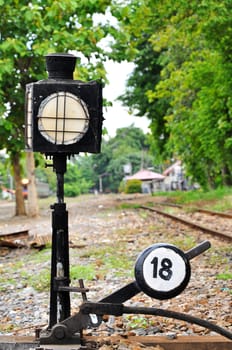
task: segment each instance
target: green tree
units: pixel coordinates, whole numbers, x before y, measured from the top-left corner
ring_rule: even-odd
[[[231,40],[232,33],[227,26],[231,27],[231,16],[228,16],[232,9],[231,3],[227,1],[218,2],[214,1],[207,3],[194,1],[189,4],[180,3],[176,13],[170,13],[168,20],[151,38],[154,48],[162,53],[162,59],[165,64],[162,73],[162,79],[150,95],[151,100],[165,97],[169,99],[171,108],[167,112],[165,118],[171,136],[168,143],[169,148],[185,161],[188,171],[205,187],[209,186],[213,187],[224,184],[231,184],[232,167],[231,160],[231,108],[230,104],[231,82],[228,78],[231,74],[230,54],[228,50],[228,36]],[[224,44],[219,45],[215,42]],[[217,41],[214,40],[217,35]]]
[[[77,196],[81,194],[84,194],[89,192],[93,185],[92,179],[93,177],[86,171],[86,167],[82,165],[78,166],[78,161],[74,163],[69,163],[67,167],[67,172],[65,175],[64,188],[64,192],[66,196],[71,197]],[[80,156],[79,160],[79,164],[83,163]]]
[[[9,160],[7,159],[5,154],[0,154],[0,184],[2,187],[2,189],[6,187],[7,188],[11,187],[10,186],[10,178],[11,176],[9,164]]]
[[[158,164],[160,163],[160,154],[165,153],[165,144],[169,136],[169,133],[165,125],[166,124],[164,117],[169,106],[168,99],[166,98],[157,98],[150,101],[148,92],[153,90],[160,80],[161,66],[158,62],[160,55],[154,52],[150,43],[145,39],[138,47],[139,49],[134,60],[135,67],[133,73],[127,81],[127,89],[124,95],[120,96],[119,98],[123,103],[126,106],[130,107],[132,113],[141,117],[146,116],[151,121],[150,126],[153,135],[153,139],[151,141],[152,148]]]
[[[213,187],[223,184],[231,184],[232,173],[231,146],[232,127],[231,118],[231,105],[232,72],[230,44],[232,37],[232,4],[230,0],[217,1],[211,0],[206,2],[194,0],[190,3],[182,0],[147,1],[132,0],[118,7],[113,7],[113,12],[120,22],[118,33],[115,37],[116,42],[112,47],[116,59],[120,60],[122,53],[127,45],[127,59],[136,61],[135,71],[129,80],[128,91],[123,100],[131,106],[145,112],[144,102],[138,99],[139,94],[147,97],[147,115],[151,116],[154,144],[157,149],[157,139],[163,138],[164,142],[159,150],[166,152],[183,160],[186,165],[187,172],[205,187],[209,186]],[[138,68],[144,73],[155,67],[154,60],[161,67],[155,82],[154,75],[147,75],[148,83],[144,84],[139,74]],[[150,60],[145,59],[150,56]]]
[[[75,51],[79,57],[78,62],[78,67],[75,77],[76,79],[89,80],[100,78],[105,79],[104,61],[105,54],[99,43],[107,34],[110,27],[109,23],[102,25],[93,21],[96,14],[104,13],[111,2],[110,0],[95,0],[87,1],[65,0],[61,1],[47,0],[18,1],[14,0],[4,1],[0,0],[1,17],[0,22],[0,136],[1,148],[6,148],[13,166],[16,191],[16,214],[25,214],[25,209],[21,191],[21,173],[20,160],[24,147],[23,135],[24,113],[24,93],[26,83],[46,78],[44,55],[53,52],[70,52]]]
[[[121,181],[125,175],[124,170],[124,165],[130,164],[133,172],[137,171],[143,167],[145,168],[153,165],[153,158],[149,155],[147,141],[147,135],[145,135],[141,129],[131,126],[132,127],[121,128],[117,129],[116,136],[107,141],[103,141],[101,154],[95,155],[93,157],[94,169],[98,177],[101,178],[103,186],[103,190],[117,192]]]
[[[121,128],[117,130],[116,136],[106,140],[103,137],[102,146],[102,150],[100,154],[88,155],[77,155],[68,162],[67,172],[65,174],[65,196],[75,196],[97,190],[101,190],[101,185],[103,190],[104,191],[112,191],[117,192],[121,181],[125,176],[124,166],[130,163],[133,172],[137,171],[141,168],[145,168],[153,166],[153,159],[149,154],[149,149],[147,145],[147,135],[144,134],[142,130],[133,126],[126,128]],[[42,165],[36,169],[36,176],[42,181],[48,182],[51,188],[55,193],[55,175],[49,167],[49,169],[45,168]],[[37,156],[37,161],[41,162],[41,158]]]

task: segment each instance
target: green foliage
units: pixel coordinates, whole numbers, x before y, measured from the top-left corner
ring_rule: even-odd
[[[141,129],[137,128],[132,125],[131,127],[117,129],[116,137],[111,138],[107,141],[103,140],[101,154],[93,155],[93,161],[95,173],[99,176],[102,176],[103,190],[117,192],[120,184],[125,175],[124,170],[124,165],[130,164],[132,169],[132,174],[141,168],[141,166],[145,168],[153,165],[153,159],[148,152],[147,137]]]
[[[177,238],[172,240],[172,244],[176,246],[180,249],[184,251],[190,250],[192,248],[197,244],[196,238],[192,236],[187,235],[183,238]]]
[[[125,189],[125,193],[129,194],[130,193],[141,193],[142,191],[142,182],[140,180],[132,179],[133,180],[128,180],[126,183]]]
[[[125,180],[122,180],[119,185],[118,192],[121,193],[125,192],[126,183]]]
[[[121,210],[126,209],[136,209],[140,208],[140,204],[125,203],[122,203],[116,207]],[[141,213],[140,214],[141,216]]]
[[[23,277],[27,282],[27,284],[39,292],[42,292],[49,291],[50,283],[50,269],[48,268],[46,269],[42,269],[39,274],[33,274],[33,275],[25,273]]]
[[[150,327],[154,326],[154,320],[151,318],[145,316],[133,315],[126,316],[127,321],[127,325],[128,329],[135,329],[142,328],[147,329]]]
[[[67,171],[65,175],[64,190],[65,195],[68,197],[73,197],[77,196],[81,194],[84,194],[89,192],[93,185],[93,183],[91,179],[92,175],[87,173],[87,169],[81,168],[78,167],[78,162],[74,163],[69,163],[67,167]],[[79,160],[79,161],[81,165],[81,160]]]
[[[165,192],[163,193],[159,192],[152,194],[155,196],[165,195],[165,197],[170,198],[170,201],[173,201],[178,204],[186,204],[196,202],[204,201],[208,201],[209,206],[211,201],[212,202],[211,207],[216,207],[223,206],[222,203],[226,202],[230,202],[230,197],[228,197],[232,195],[232,189],[229,187],[221,187],[214,190],[204,191],[200,189],[201,190],[187,191],[188,192],[181,191]],[[220,201],[220,204],[216,204],[215,201]]]
[[[151,104],[148,92],[156,86],[160,80],[160,73],[162,68],[159,62],[159,55],[152,50],[152,47],[145,37],[143,42],[138,46],[139,50],[134,60],[135,66],[133,73],[127,81],[127,89],[124,95],[120,96],[119,98],[125,106],[128,106],[135,115],[143,117],[145,114],[151,121],[150,127],[153,134],[159,136],[149,140],[152,146],[152,150],[156,158],[156,161],[159,165],[159,154],[164,151],[164,146],[169,134],[165,126],[165,121],[163,117],[165,115],[166,111],[169,106],[166,98],[154,99]]]
[[[25,88],[26,84],[47,78],[44,55],[55,52],[73,53],[78,56],[76,71],[74,75],[75,79],[86,81],[100,79],[106,83],[106,73],[104,67],[104,62],[108,54],[100,43],[108,34],[111,26],[109,22],[96,21],[97,15],[104,15],[112,0],[91,0],[85,1],[65,0],[61,1],[45,0],[21,1],[9,0],[1,3],[1,11],[2,15],[0,19],[1,34],[0,43],[0,139],[1,149],[5,148],[13,160],[14,155],[15,162],[24,154],[24,112]],[[72,195],[78,192],[77,188],[73,193],[68,184],[67,192]],[[80,186],[86,190],[89,186],[88,181]],[[51,188],[55,187],[53,181]]]
[[[103,187],[103,191],[110,191],[117,192],[120,184],[125,176],[124,169],[125,165],[130,164],[133,173],[139,170],[142,166],[145,168],[153,165],[153,158],[149,155],[147,143],[147,135],[144,134],[142,130],[133,126],[119,129],[118,128],[116,136],[111,138],[108,140],[103,139],[102,144],[102,150],[100,154],[88,155],[83,155],[72,157],[68,163],[64,186],[65,188],[65,196],[75,196],[99,189],[99,182],[101,177]],[[51,168],[45,168],[44,160],[41,155],[36,154],[36,165],[37,163],[36,174],[37,178],[44,182],[48,183],[51,190],[55,193],[56,187],[56,177],[54,172],[52,172]]]
[[[151,130],[154,138],[150,140],[154,152],[159,159],[173,156],[183,160],[186,166],[186,173],[205,188],[213,188],[224,185],[232,185],[232,162],[231,158],[232,144],[232,125],[231,121],[232,109],[231,96],[232,82],[231,78],[232,74],[230,43],[232,39],[232,10],[231,1],[227,0],[220,1],[212,0],[208,2],[195,0],[190,2],[169,0],[160,1],[142,0],[131,0],[119,6],[114,5],[111,9],[120,22],[118,33],[115,33],[115,41],[112,54],[119,60],[124,53],[127,59],[135,62],[135,69],[128,81],[126,94],[121,98],[125,104],[136,110],[138,115],[147,115],[151,120]]]
[[[95,267],[90,264],[91,265],[75,266],[71,266],[70,271],[70,276],[71,280],[77,280],[81,279],[88,280],[92,280],[95,278],[96,270],[95,272]]]
[[[223,264],[225,265],[225,270],[223,273],[224,275],[224,272],[228,273],[228,266],[230,266],[230,261],[231,245],[228,245],[226,248],[217,246],[211,248],[210,251],[211,252],[209,256],[208,257],[208,265],[215,269],[217,267]]]
[[[226,273],[221,273],[216,276],[218,278],[216,279],[223,280],[232,280],[232,273],[228,272],[224,272]]]
[[[90,258],[94,260],[97,267],[96,273],[103,278],[106,274],[111,273],[118,276],[126,276],[126,275],[131,277],[131,273],[133,272],[133,265],[134,261],[129,254],[125,254],[125,247],[115,242],[117,244],[113,246],[104,245],[104,247],[97,247],[87,250],[82,256],[82,258]]]
[[[90,186],[91,188],[91,183],[87,183],[83,178],[81,182],[81,183],[76,182],[77,179],[76,178],[74,183],[66,183],[64,186],[64,190],[65,196],[70,197],[75,197],[81,194],[88,193],[89,191]]]
[[[10,174],[11,176],[10,170],[9,159],[8,159],[4,156],[0,156],[0,183],[1,185],[9,188],[10,186]]]

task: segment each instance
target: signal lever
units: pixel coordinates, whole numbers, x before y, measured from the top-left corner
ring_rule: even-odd
[[[208,250],[211,245],[209,241],[204,241],[195,247],[189,250],[185,253],[175,246],[170,244],[162,243],[153,245],[145,249],[138,257],[135,266],[135,280],[111,294],[105,297],[96,303],[88,302],[86,298],[82,304],[78,313],[66,319],[52,328],[50,333],[40,338],[40,344],[82,344],[82,333],[83,329],[98,327],[102,321],[102,316],[107,314],[112,315],[119,316],[123,314],[146,314],[177,319],[196,324],[209,329],[226,337],[232,340],[232,333],[216,325],[204,320],[192,316],[177,312],[155,308],[139,307],[125,307],[122,303],[128,300],[137,294],[142,291],[149,296],[162,300],[171,298],[180,294],[186,287],[190,279],[191,271],[190,260]]]

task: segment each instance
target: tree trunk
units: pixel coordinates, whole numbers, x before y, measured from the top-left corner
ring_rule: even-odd
[[[20,165],[20,160],[19,153],[15,153],[11,155],[11,159],[12,163],[14,176],[15,188],[15,192],[16,206],[15,215],[17,216],[22,215],[26,215],[26,211],[25,206],[23,195],[22,188]]]
[[[35,217],[39,215],[38,197],[37,192],[35,176],[35,167],[34,156],[33,152],[27,152],[26,155],[27,172],[27,176],[29,181],[28,186],[28,216],[33,217]]]
[[[231,174],[230,170],[227,165],[224,165],[224,166],[221,171],[223,184],[225,186],[231,186],[232,184]]]

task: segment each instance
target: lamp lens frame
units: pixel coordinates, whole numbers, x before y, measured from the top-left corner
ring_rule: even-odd
[[[89,121],[90,119],[88,109],[86,103],[81,99],[72,93],[65,91],[60,91],[52,94],[45,98],[40,104],[38,112],[38,129],[42,136],[48,141],[53,144],[60,145],[68,145],[73,144],[82,139],[82,138],[86,133],[89,127]]]

